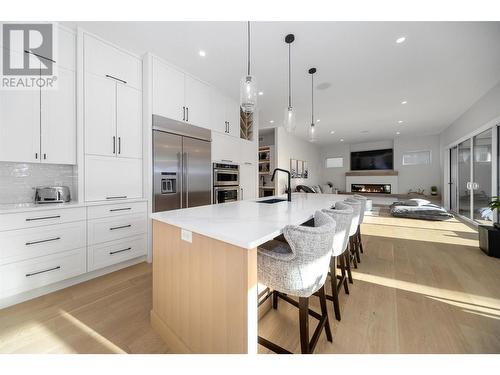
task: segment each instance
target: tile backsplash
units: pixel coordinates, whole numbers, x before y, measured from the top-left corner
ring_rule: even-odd
[[[72,200],[76,200],[77,174],[77,170],[76,166],[66,165],[44,164],[22,163],[0,162],[0,204],[27,203],[34,202],[35,186],[69,186]]]

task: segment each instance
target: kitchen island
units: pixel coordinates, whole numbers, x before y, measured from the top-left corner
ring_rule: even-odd
[[[293,193],[291,202],[286,201],[286,197],[267,197],[252,201],[242,201],[162,212],[152,214],[153,224],[153,307],[151,313],[151,324],[173,350],[180,353],[257,353],[257,322],[258,318],[257,297],[257,246],[281,234],[285,225],[299,225],[313,218],[315,211],[331,207],[334,202],[344,200],[346,195]],[[285,199],[276,203],[261,203],[272,198]]]

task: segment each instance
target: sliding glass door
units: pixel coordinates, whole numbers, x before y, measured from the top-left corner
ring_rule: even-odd
[[[481,224],[491,224],[493,220],[493,214],[488,205],[492,198],[493,178],[493,131],[490,129],[462,142],[457,146],[450,148],[450,166],[449,185],[450,209],[468,219],[473,220]]]

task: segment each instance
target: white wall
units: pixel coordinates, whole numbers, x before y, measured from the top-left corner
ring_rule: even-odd
[[[297,185],[303,184],[308,185],[313,185],[321,183],[322,164],[320,152],[320,147],[316,144],[306,141],[286,132],[284,128],[281,127],[276,129],[277,167],[290,170],[290,159],[294,159],[307,161],[309,170],[309,177],[306,179],[292,179],[291,183],[293,191]],[[277,194],[283,194],[287,183],[287,178],[286,174],[278,172],[278,190]]]

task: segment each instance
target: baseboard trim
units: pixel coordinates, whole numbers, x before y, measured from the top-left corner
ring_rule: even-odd
[[[69,287],[119,270],[143,262],[147,261],[147,256],[143,256],[133,259],[97,270],[85,273],[81,275],[36,289],[2,299],[0,299],[0,309],[2,309],[17,304]]]
[[[151,310],[150,317],[151,325],[155,332],[159,334],[164,341],[168,346],[171,352],[177,354],[192,354],[191,350],[180,340],[177,336],[161,319],[153,310]]]

